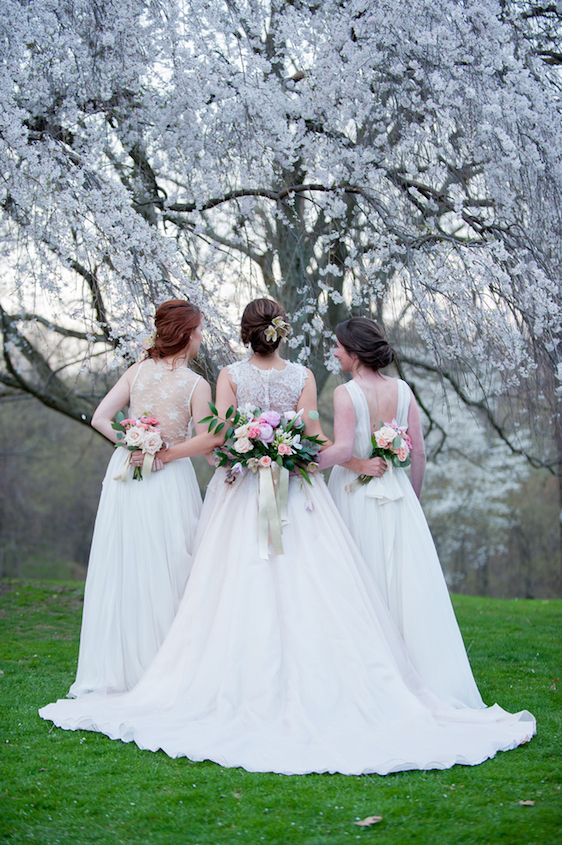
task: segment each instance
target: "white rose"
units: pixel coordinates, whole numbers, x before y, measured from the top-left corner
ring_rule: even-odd
[[[163,443],[161,436],[158,432],[149,432],[144,438],[142,446],[143,452],[153,455],[157,453],[162,447]]]
[[[125,436],[124,441],[126,445],[131,447],[140,448],[143,442],[144,438],[144,431],[136,427],[132,427],[127,430]]]
[[[235,430],[234,434],[235,438],[247,438],[248,433],[249,429],[249,424],[245,424],[235,429]]]
[[[234,445],[234,450],[241,454],[246,453],[250,451],[254,448],[253,444],[248,437],[241,437]]]

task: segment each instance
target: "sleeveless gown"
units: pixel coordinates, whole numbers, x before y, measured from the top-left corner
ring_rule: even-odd
[[[348,491],[347,487],[357,478],[356,474],[343,467],[334,467],[329,482],[329,488],[338,510],[375,578],[381,595],[405,643],[409,657],[425,685],[443,701],[457,707],[485,707],[474,679],[432,538],[422,509],[404,469],[394,467],[381,478]],[[371,454],[371,420],[365,392],[352,379],[345,386],[353,402],[356,419],[354,455],[365,458]],[[396,419],[400,425],[407,427],[411,391],[404,381],[398,380],[398,401]]]
[[[190,571],[201,498],[194,470],[189,459],[180,460],[140,481],[133,481],[131,469],[126,481],[115,480],[127,457],[126,448],[114,449],[105,475],[95,525],[87,573],[77,675],[67,695],[74,697],[93,692],[122,692],[134,686],[156,654],[174,617]],[[141,363],[131,389],[129,416],[153,415],[160,421],[163,439],[170,443],[180,442],[189,436],[191,395],[199,377],[185,366],[172,369],[164,362],[147,359]]]
[[[97,731],[151,751],[161,749],[170,756],[214,761],[224,766],[288,774],[327,772],[384,774],[407,769],[447,768],[456,763],[472,765],[529,740],[535,731],[534,717],[525,711],[512,715],[497,706],[484,710],[452,710],[422,689],[366,567],[339,515],[322,477],[315,477],[310,488],[299,478],[290,478],[288,521],[283,530],[284,553],[265,560],[259,557],[256,476],[248,473],[231,485],[224,484],[224,470],[217,470],[205,501],[191,576],[174,622],[155,660],[132,692],[113,696],[94,695],[74,700],[60,700],[41,709],[40,716],[65,729]],[[307,373],[300,365],[288,364],[283,371],[264,372],[243,361],[231,367],[239,404],[282,412],[296,409]]]

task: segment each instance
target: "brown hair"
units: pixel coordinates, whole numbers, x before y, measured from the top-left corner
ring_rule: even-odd
[[[201,322],[201,312],[199,308],[186,300],[175,299],[166,301],[157,307],[155,317],[155,327],[156,331],[153,344],[147,351],[147,357],[154,359],[159,359],[180,354],[186,348],[190,341],[192,332]]]
[[[349,354],[354,354],[362,364],[375,371],[387,366],[394,360],[394,353],[383,332],[373,320],[363,317],[353,317],[338,324],[335,330],[337,339]]]
[[[265,330],[271,325],[274,318],[279,317],[286,320],[286,314],[281,305],[274,300],[267,298],[257,298],[249,303],[245,308],[241,320],[241,339],[244,344],[250,344],[254,353],[266,355],[273,353],[278,347],[282,339],[279,335],[275,341],[266,340]]]

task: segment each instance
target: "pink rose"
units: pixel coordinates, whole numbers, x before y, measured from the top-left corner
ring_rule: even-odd
[[[396,453],[398,458],[400,462],[404,462],[408,457],[409,451],[407,447],[403,446],[398,449]]]
[[[274,435],[273,429],[271,425],[267,423],[263,423],[259,425],[260,433],[259,437],[261,441],[265,444],[271,443],[273,441]]]
[[[248,428],[248,432],[247,436],[252,439],[257,439],[261,437],[261,427],[259,426],[251,426]]]
[[[293,454],[293,450],[290,445],[285,443],[280,443],[277,450],[280,456],[288,456]]]
[[[260,467],[267,468],[271,466],[272,462],[272,458],[266,455],[261,457],[258,462]]]
[[[261,423],[265,423],[269,425],[273,428],[277,428],[280,424],[281,418],[280,414],[274,411],[266,411],[260,416],[259,421]]]
[[[141,422],[148,426],[159,426],[159,422],[156,418],[148,416],[144,416],[140,418]]]

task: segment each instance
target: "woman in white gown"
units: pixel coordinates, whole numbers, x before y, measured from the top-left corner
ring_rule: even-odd
[[[205,515],[190,579],[172,627],[156,658],[134,690],[122,695],[58,701],[39,710],[41,716],[66,729],[100,731],[112,738],[135,742],[141,748],[250,770],[295,774],[314,772],[387,773],[407,769],[446,768],[456,763],[472,765],[529,740],[535,731],[534,718],[526,711],[513,715],[496,706],[487,710],[456,710],[443,706],[422,688],[408,664],[400,640],[321,477],[315,476],[311,488],[299,478],[290,478],[288,522],[283,529],[283,554],[262,559],[258,542],[257,478],[251,472],[226,485],[224,470],[217,470],[204,506]],[[312,374],[300,365],[283,361],[276,350],[280,337],[272,338],[272,319],[285,314],[272,300],[256,300],[245,309],[241,332],[255,350],[251,359],[225,368],[218,377],[217,404],[223,414],[231,402],[284,412],[302,408],[307,421],[316,418],[316,391]],[[323,467],[352,456],[353,408],[342,396],[344,429],[336,432],[336,443],[321,455]]]
[[[95,525],[87,573],[77,675],[69,691],[71,698],[93,692],[121,692],[134,686],[158,650],[174,617],[191,568],[193,546],[202,498],[189,457],[177,461],[163,472],[154,472],[139,481],[132,481],[132,471],[128,471],[126,480],[117,480],[130,453],[124,448],[116,448],[110,460],[103,483]],[[201,340],[201,314],[198,308],[184,300],[170,300],[157,308],[155,340],[145,359],[129,368],[100,403],[92,418],[92,425],[115,444],[117,435],[110,425],[118,411],[128,406],[130,418],[148,414],[159,419],[163,439],[172,445],[186,440],[192,414],[199,420],[206,413],[211,393],[208,383],[189,369],[188,363],[197,353]],[[212,448],[212,438],[205,432],[188,442],[184,455],[202,454]]]
[[[353,379],[336,389],[347,392],[353,405],[355,418],[354,458],[343,467],[337,466],[332,471],[328,486],[338,509],[376,580],[381,594],[404,640],[409,657],[425,685],[443,701],[455,706],[485,707],[474,679],[435,548],[419,499],[425,467],[425,454],[419,409],[410,389],[404,381],[383,375],[380,370],[393,360],[392,349],[374,322],[366,318],[356,317],[345,321],[336,327],[337,345],[335,353],[344,372],[351,372]],[[412,441],[410,481],[406,470],[393,467],[387,470],[385,461],[380,458],[370,459],[372,428],[393,420],[407,428]],[[359,474],[376,476],[367,485],[353,484]]]

